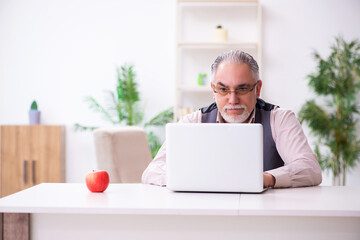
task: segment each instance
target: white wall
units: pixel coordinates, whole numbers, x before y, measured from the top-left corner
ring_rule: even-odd
[[[75,122],[91,125],[107,125],[98,114],[91,111],[83,100],[85,96],[93,96],[104,103],[104,90],[114,90],[116,82],[116,67],[126,62],[134,64],[142,99],[146,102],[146,116],[149,120],[153,115],[173,105],[175,54],[175,1],[161,0],[102,0],[0,0],[0,124],[28,124],[27,112],[33,99],[37,100],[42,115],[41,119],[43,124],[59,124],[66,125],[66,181],[71,182],[82,182],[87,171],[96,167],[92,133],[74,133],[72,127]]]
[[[126,62],[134,64],[140,88],[142,99],[146,101],[146,115],[148,119],[155,114],[173,104],[175,60],[175,0],[108,0],[104,1],[90,0],[0,0],[0,124],[28,124],[27,112],[33,99],[37,100],[41,111],[43,124],[59,124],[66,125],[66,181],[71,182],[82,182],[86,172],[96,167],[92,133],[74,133],[72,127],[75,122],[86,124],[103,126],[107,124],[98,115],[89,110],[87,104],[82,100],[86,96],[93,96],[103,102],[104,96],[103,90],[113,90],[116,78],[115,67]],[[266,100],[298,112],[305,99],[311,97],[305,77],[314,70],[315,64],[311,56],[312,49],[316,49],[322,54],[328,54],[334,36],[340,33],[347,39],[360,38],[359,21],[360,0],[261,0],[263,12],[263,61],[262,78],[264,83],[262,96]],[[359,166],[348,178],[349,185],[360,185]],[[325,178],[323,183],[330,184],[330,178]]]

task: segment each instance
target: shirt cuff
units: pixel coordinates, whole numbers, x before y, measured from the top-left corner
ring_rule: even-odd
[[[284,171],[281,169],[275,169],[265,172],[274,176],[275,180],[275,183],[274,188],[286,188],[291,187],[291,179],[289,175],[286,171]]]

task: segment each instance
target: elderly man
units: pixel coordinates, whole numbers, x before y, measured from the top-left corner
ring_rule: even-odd
[[[264,187],[294,187],[318,185],[322,180],[321,170],[316,157],[310,147],[299,122],[293,112],[288,110],[282,109],[266,102],[259,98],[262,85],[262,81],[259,78],[259,70],[258,65],[251,55],[241,51],[230,51],[219,56],[212,65],[211,69],[213,78],[211,84],[215,103],[201,109],[183,117],[179,122],[189,123],[262,123],[264,132],[264,164],[263,183]],[[166,186],[166,148],[164,143],[156,156],[144,172],[142,178],[143,183],[153,184],[162,186]]]

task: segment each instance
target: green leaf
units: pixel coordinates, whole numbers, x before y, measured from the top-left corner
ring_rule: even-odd
[[[31,105],[30,109],[33,110],[38,110],[38,106],[36,101],[34,100]]]
[[[301,123],[306,122],[309,126],[314,134],[318,136],[326,137],[330,134],[332,129],[331,116],[321,107],[316,104],[314,100],[310,100],[312,101],[307,101],[303,107],[301,109],[299,113],[299,119]]]
[[[85,126],[79,124],[79,123],[75,123],[77,124],[74,124],[74,131],[92,131],[98,128],[99,127],[89,126]]]
[[[144,127],[153,126],[163,126],[167,124],[168,123],[173,122],[174,118],[173,108],[172,107],[167,109],[162,112],[161,112],[149,121],[150,122],[145,123]]]
[[[98,112],[102,114],[105,118],[107,120],[113,123],[114,124],[116,124],[116,121],[114,121],[109,112],[101,105],[97,102],[97,100],[92,97],[86,97],[85,99],[89,104],[90,109],[95,110],[93,111]]]
[[[161,147],[161,143],[158,137],[151,131],[147,133],[147,137],[149,145],[151,151],[152,157],[153,158],[155,157],[158,151]]]

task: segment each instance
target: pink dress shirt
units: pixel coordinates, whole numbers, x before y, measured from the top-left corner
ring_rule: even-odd
[[[316,156],[313,152],[309,145],[306,137],[298,120],[292,111],[279,108],[276,108],[271,111],[270,120],[272,135],[279,154],[284,162],[284,166],[272,170],[266,171],[275,177],[275,188],[295,187],[319,185],[322,180],[321,170]],[[152,184],[162,186],[166,186],[166,144],[164,143],[155,157],[143,173],[142,178],[142,183]],[[179,122],[186,123],[201,123],[201,111],[199,110],[183,117]],[[223,122],[220,113],[218,116],[218,122]],[[255,119],[253,115],[251,119]]]

